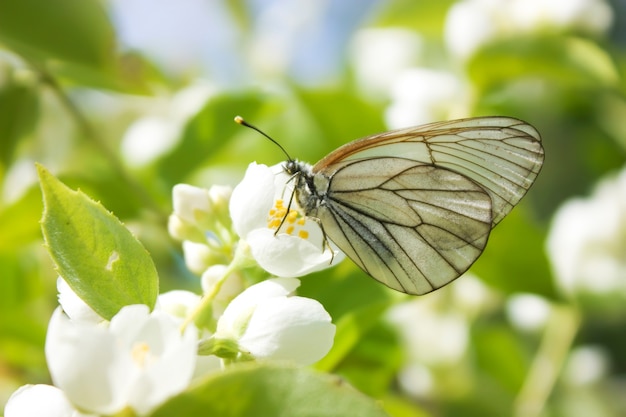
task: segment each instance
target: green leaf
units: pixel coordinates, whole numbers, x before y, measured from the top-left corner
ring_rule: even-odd
[[[148,253],[136,238],[123,226],[121,222],[100,204],[95,202],[80,192],[71,190],[38,164],[38,170],[44,201],[44,215],[42,221],[42,230],[49,252],[61,275],[81,298],[102,317],[109,319],[117,313],[123,306],[131,304],[145,304],[153,309],[158,293],[158,276],[154,265]]]
[[[203,416],[242,417],[246,416],[299,417],[349,417],[358,416],[363,417],[386,416],[379,405],[371,399],[346,384],[338,377],[302,369],[272,366],[252,366],[235,367],[212,375],[193,388],[169,400],[150,415],[154,417],[164,416],[192,417]]]
[[[0,4],[0,40],[21,55],[39,62],[52,59],[83,65],[88,67],[103,68],[109,67],[113,61],[115,47],[113,29],[107,15],[100,2],[95,0],[59,0],[51,1],[29,0],[2,0]]]

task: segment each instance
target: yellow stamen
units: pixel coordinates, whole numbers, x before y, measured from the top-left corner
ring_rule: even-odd
[[[272,218],[268,223],[268,228],[273,229],[278,228],[280,224],[281,220],[278,218]]]
[[[150,347],[146,342],[142,342],[134,345],[131,352],[131,356],[133,360],[139,367],[143,367],[146,363],[148,359],[150,352]]]
[[[292,223],[293,223],[297,220],[298,214],[298,212],[294,210],[291,210],[287,216],[287,222]]]
[[[283,224],[286,226],[280,230],[289,235],[296,235],[300,238],[304,239],[308,239],[309,235],[308,231],[302,229],[306,222],[306,217],[301,215],[297,210],[291,209],[287,213],[287,209],[284,205],[284,201],[282,199],[278,199],[268,213],[269,214],[267,222],[268,228],[276,230]]]

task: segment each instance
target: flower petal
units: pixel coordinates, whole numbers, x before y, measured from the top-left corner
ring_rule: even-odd
[[[26,385],[21,387],[12,394],[7,403],[4,412],[5,417],[30,417],[35,416],[58,417],[77,417],[81,416],[88,417],[88,415],[77,412],[60,389],[53,386],[40,384],[38,385]]]
[[[154,408],[168,398],[185,389],[188,385],[195,369],[197,342],[197,329],[193,326],[188,326],[181,338],[178,327],[178,323],[165,313],[156,311],[151,314],[150,319],[144,330],[151,333],[148,337],[141,338],[149,341],[154,357],[137,377],[129,395],[129,405],[141,415],[147,414]]]
[[[192,292],[183,290],[173,290],[158,295],[157,306],[158,309],[165,312],[174,317],[183,319],[187,317],[190,312],[194,309],[201,300],[200,296]]]
[[[72,321],[64,315],[60,308],[56,308],[49,324],[45,348],[47,362],[54,384],[64,392],[70,401],[79,408],[102,414],[112,414],[123,408],[131,379],[133,366],[129,356],[120,354],[115,340],[106,328],[82,322]]]
[[[262,227],[267,227],[267,218],[270,210],[274,203],[273,197],[275,192],[274,185],[274,173],[265,165],[253,163],[249,165],[243,180],[234,188],[231,198],[229,207],[234,229],[240,237],[245,238],[248,233],[253,230]]]
[[[172,194],[173,206],[174,214],[184,221],[191,223],[196,223],[196,212],[206,212],[210,210],[211,205],[208,190],[186,184],[178,184],[173,187]]]
[[[299,280],[292,278],[277,278],[263,281],[248,288],[231,301],[218,322],[217,331],[223,338],[239,334],[238,328],[243,316],[247,320],[258,304],[267,300],[285,297],[294,291],[300,284]]]
[[[320,303],[312,299],[294,296],[292,297],[283,297],[273,300],[267,300],[259,304],[251,318],[245,333],[239,341],[240,347],[259,359],[266,359],[290,361],[300,365],[308,365],[316,362],[325,356],[332,346],[336,327],[331,322],[331,318]]]
[[[275,235],[271,229],[257,229],[248,234],[247,239],[253,257],[262,268],[274,275],[281,277],[298,277],[327,268],[331,265],[331,259],[333,265],[341,261],[345,257],[338,252],[333,256],[332,252],[326,248],[323,250],[307,239],[284,234]]]
[[[105,320],[92,309],[73,291],[62,277],[58,277],[57,282],[58,299],[63,311],[73,320],[84,321],[86,322],[99,323]]]

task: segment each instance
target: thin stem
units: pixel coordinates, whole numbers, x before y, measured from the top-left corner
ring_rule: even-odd
[[[181,332],[183,332],[190,323],[195,323],[202,327],[202,323],[197,323],[197,320],[207,311],[210,310],[212,303],[219,292],[223,284],[230,275],[240,267],[239,258],[235,254],[235,256],[222,275],[213,285],[209,291],[205,294],[200,302],[190,314],[185,319],[181,326]]]
[[[514,403],[513,417],[536,417],[540,416],[553,389],[580,325],[580,314],[576,309],[570,306],[555,306],[546,327],[539,349],[532,363],[525,381]]]
[[[139,199],[143,205],[148,207],[156,213],[163,219],[167,219],[167,215],[145,189],[127,170],[116,154],[96,131],[85,116],[64,91],[52,75],[38,65],[31,63],[31,66],[36,70],[44,84],[50,88],[68,112],[85,137],[97,146],[99,150],[109,162],[114,170],[131,189]]]

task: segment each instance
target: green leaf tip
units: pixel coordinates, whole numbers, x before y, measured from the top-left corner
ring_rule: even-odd
[[[101,316],[108,320],[125,305],[136,304],[145,304],[153,309],[158,293],[158,275],[152,259],[144,247],[116,217],[99,203],[92,200],[82,192],[70,189],[41,165],[36,164],[44,201],[44,211],[41,223],[43,235],[50,255],[56,266],[59,273],[77,295]]]

